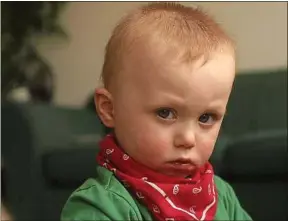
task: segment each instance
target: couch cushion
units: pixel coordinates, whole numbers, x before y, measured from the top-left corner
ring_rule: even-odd
[[[228,181],[234,189],[238,197],[240,202],[244,208],[252,217],[256,221],[265,221],[274,220],[283,221],[287,220],[287,210],[288,206],[287,197],[288,181],[287,158],[287,129],[278,131],[274,130],[253,134],[246,135],[241,137],[229,144],[224,155],[223,162],[225,166],[225,173],[221,176]]]
[[[229,144],[226,150],[224,158],[225,169],[225,173],[236,178],[242,179],[244,177],[247,179],[249,177],[254,180],[258,179],[258,180],[262,177],[267,180],[267,176],[272,176],[276,179],[287,177],[288,173],[287,160],[288,162],[287,145],[287,130],[270,130],[252,134],[245,135],[235,140]],[[274,177],[278,175],[278,178]]]
[[[82,184],[87,178],[91,177],[95,177],[96,173],[96,157],[98,150],[97,145],[91,145],[91,147],[78,148],[63,150],[56,150],[45,154],[42,158],[42,162],[43,174],[47,183],[53,188],[76,188]]]

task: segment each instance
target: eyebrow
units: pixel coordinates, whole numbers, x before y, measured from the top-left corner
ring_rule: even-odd
[[[226,115],[227,108],[225,106],[223,109],[223,105],[216,103],[218,104],[213,104],[208,106],[206,109],[208,111],[212,111],[210,112],[217,111],[219,115],[220,114]]]
[[[186,104],[185,100],[180,97],[173,95],[165,93],[164,93],[159,96],[161,99],[161,101],[157,101],[156,97],[153,101],[148,101],[149,105],[152,106],[175,106],[182,107]],[[162,101],[163,99],[164,101],[164,102]]]
[[[219,108],[215,107],[216,108],[208,108],[206,112],[208,112],[209,114],[209,112],[213,113],[213,112],[217,114],[218,115],[220,115],[224,117],[225,115],[226,117],[226,109]]]

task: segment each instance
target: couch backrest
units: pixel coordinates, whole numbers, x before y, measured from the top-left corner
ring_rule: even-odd
[[[248,73],[250,72],[241,73],[237,75],[227,108],[227,114],[224,119],[221,132],[230,137],[236,138],[244,134],[257,132],[268,129],[280,129],[287,128],[287,69],[284,70],[268,71],[258,73],[256,72]]]

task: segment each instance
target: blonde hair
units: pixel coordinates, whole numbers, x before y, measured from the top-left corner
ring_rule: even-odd
[[[110,83],[112,76],[119,72],[123,71],[124,63],[125,59],[137,44],[148,44],[152,42],[154,48],[160,45],[165,45],[166,50],[174,50],[175,59],[179,59],[184,62],[192,62],[204,55],[207,59],[210,53],[227,50],[234,55],[234,43],[219,25],[208,15],[198,8],[192,7],[187,7],[177,3],[153,3],[143,6],[132,11],[125,16],[115,28],[106,46],[105,58],[101,77],[106,89]]]

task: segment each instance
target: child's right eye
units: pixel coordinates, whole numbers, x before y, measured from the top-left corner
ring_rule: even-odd
[[[170,120],[174,119],[176,118],[175,111],[172,110],[168,108],[160,108],[162,109],[158,109],[156,112],[157,116],[163,119]]]

